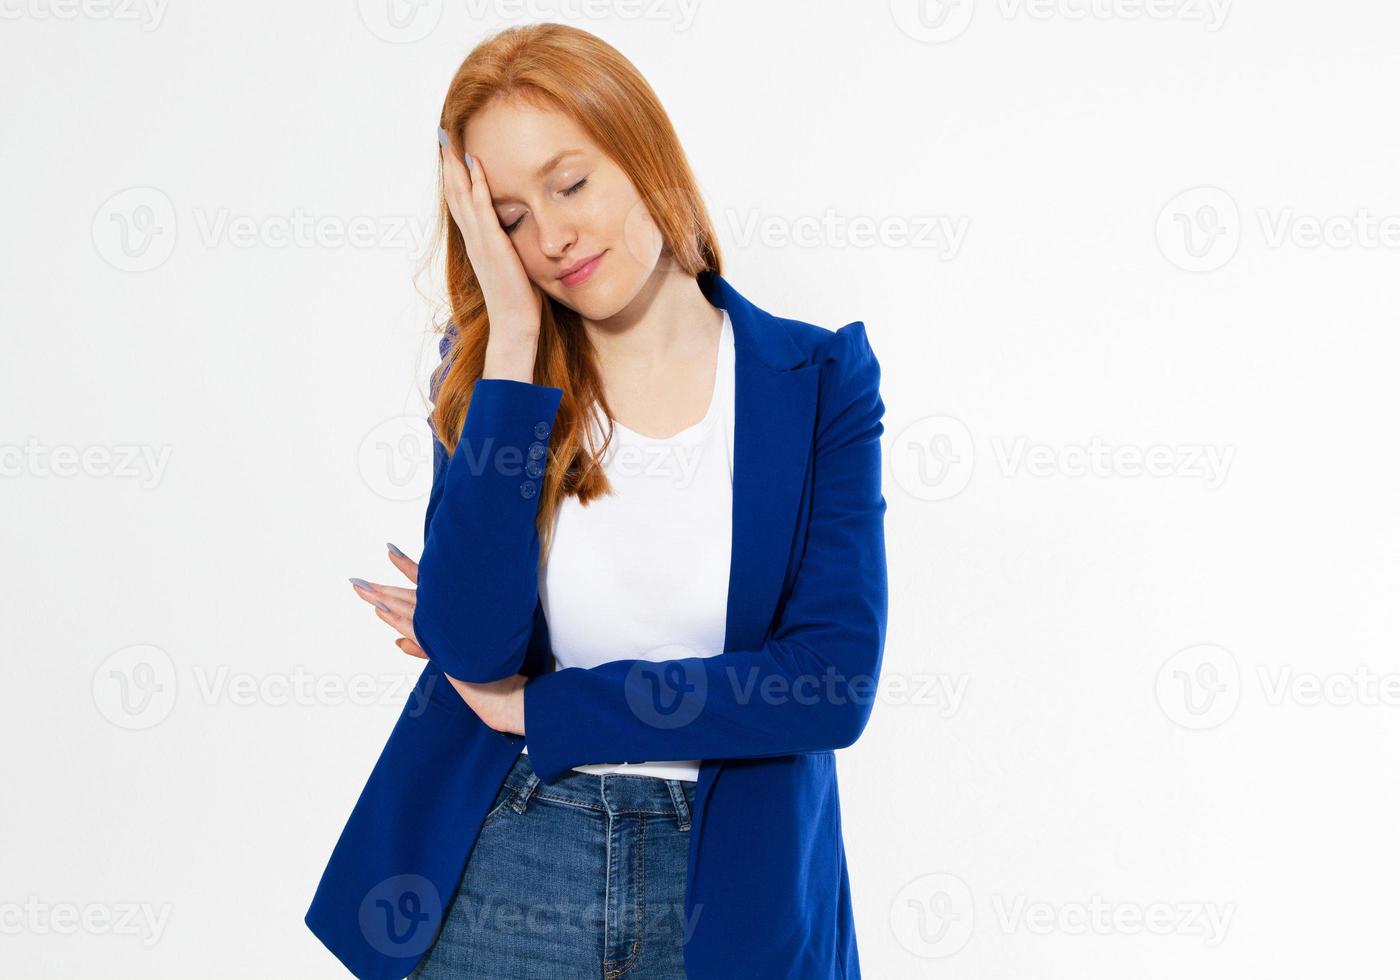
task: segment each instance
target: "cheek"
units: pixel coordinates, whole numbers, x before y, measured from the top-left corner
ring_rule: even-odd
[[[662,246],[662,238],[644,201],[640,198],[633,195],[623,210],[621,237],[629,257],[640,265],[650,268],[654,264]]]

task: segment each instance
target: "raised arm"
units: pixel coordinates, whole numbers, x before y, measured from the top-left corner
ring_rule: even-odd
[[[879,391],[880,368],[860,322],[841,327],[828,347],[819,398],[810,524],[802,562],[773,636],[759,648],[662,662],[622,660],[587,669],[569,668],[531,678],[525,686],[525,729],[532,767],[547,783],[577,764],[681,759],[755,758],[843,748],[858,739],[869,718],[882,658],[888,605],[880,442],[884,407]]]
[[[523,664],[538,598],[537,568],[540,544],[535,522],[554,421],[564,390],[505,378],[482,378],[475,383],[459,442],[450,457],[436,436],[433,440],[433,483],[425,519],[424,546],[419,562],[413,629],[419,646],[446,675],[470,682],[491,682],[517,673]],[[449,338],[444,338],[441,350],[446,355]]]

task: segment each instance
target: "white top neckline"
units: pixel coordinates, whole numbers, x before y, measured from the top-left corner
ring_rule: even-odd
[[[690,444],[702,440],[721,412],[721,402],[728,389],[727,383],[729,367],[732,356],[732,324],[727,310],[725,309],[716,351],[712,390],[706,412],[702,419],[672,435],[661,437],[649,436],[632,429],[615,419],[611,420],[617,431],[629,442],[651,445],[668,444]]]

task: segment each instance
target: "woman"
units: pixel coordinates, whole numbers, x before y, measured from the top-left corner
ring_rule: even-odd
[[[649,86],[622,55],[591,34],[557,24],[508,29],[478,45],[453,78],[440,120],[446,272],[452,312],[433,386],[434,473],[419,564],[390,546],[390,558],[417,590],[353,581],[425,669],[340,837],[306,917],[307,926],[359,977],[599,978],[859,978],[833,751],[856,741],[868,720],[883,649],[887,604],[881,480],[879,367],[860,321],[834,330],[765,313],[723,278],[714,234],[674,130]]]

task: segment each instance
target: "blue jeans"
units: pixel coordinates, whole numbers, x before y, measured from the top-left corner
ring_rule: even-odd
[[[684,910],[690,832],[695,782],[640,775],[568,773],[551,785],[541,783],[523,752],[513,765],[485,819],[440,932],[411,977],[487,980],[684,980],[683,943],[694,929]]]

